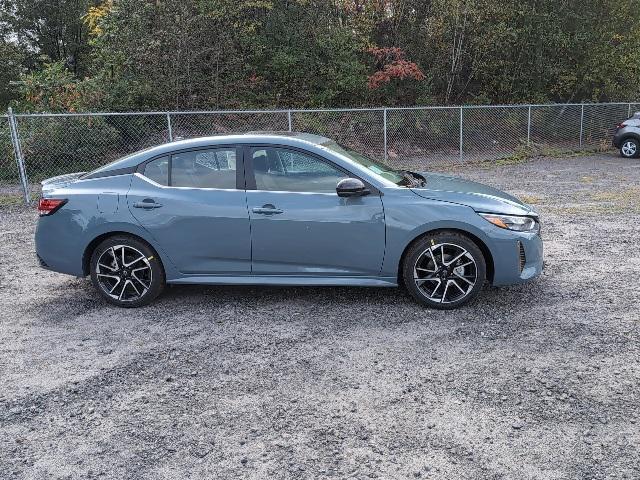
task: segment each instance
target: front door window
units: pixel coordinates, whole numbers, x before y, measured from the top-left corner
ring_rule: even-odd
[[[294,150],[277,147],[257,147],[252,149],[252,158],[257,190],[268,191],[302,192],[317,193],[335,193],[337,184],[341,180],[348,177],[347,175],[328,163],[316,157]]]

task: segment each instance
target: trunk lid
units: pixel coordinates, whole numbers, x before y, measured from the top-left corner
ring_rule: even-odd
[[[72,183],[87,172],[77,172],[75,173],[61,175],[53,177],[46,179],[41,182],[42,190],[43,194],[59,188],[64,187]]]

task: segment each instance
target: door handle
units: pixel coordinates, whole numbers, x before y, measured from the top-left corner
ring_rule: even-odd
[[[139,202],[135,202],[133,205],[134,208],[153,209],[162,207],[162,204],[158,203],[151,199],[144,199],[143,201]]]
[[[279,214],[283,213],[283,210],[277,208],[273,205],[271,204],[267,204],[260,207],[255,207],[252,209],[253,213],[260,214],[268,215]]]

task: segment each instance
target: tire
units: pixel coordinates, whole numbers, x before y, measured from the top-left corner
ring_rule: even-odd
[[[486,261],[480,249],[470,238],[458,233],[444,231],[431,235],[427,234],[411,245],[403,260],[402,272],[405,285],[411,296],[419,303],[428,307],[445,310],[455,309],[470,301],[479,294],[486,280]]]
[[[161,262],[155,251],[146,243],[132,236],[118,235],[109,238],[101,242],[93,251],[90,262],[91,281],[98,292],[111,304],[127,308],[133,308],[149,304],[163,291],[165,284],[165,273]]]
[[[622,140],[620,145],[620,153],[622,157],[627,158],[638,158],[640,155],[640,142],[638,139],[631,137],[627,137]]]

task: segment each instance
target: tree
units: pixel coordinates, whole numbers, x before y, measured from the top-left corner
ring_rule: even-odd
[[[427,78],[418,65],[413,62],[406,60],[404,51],[398,47],[384,48],[370,47],[367,51],[375,58],[377,71],[368,77],[368,88],[371,90],[383,90],[388,103],[391,98],[395,99],[394,104],[401,102],[413,103],[416,95],[412,95],[406,87],[407,81],[412,80],[419,82]]]
[[[437,104],[543,102],[634,99],[640,92],[640,13],[633,3],[608,0],[563,1],[467,0],[147,0],[0,0],[0,50],[8,65],[1,74],[0,99],[5,104],[17,95],[14,85],[19,75],[53,74],[50,65],[57,65],[56,75],[70,75],[83,100],[74,108],[127,109],[196,109]]]
[[[3,61],[3,68],[0,69],[0,108],[5,109],[11,101],[19,98],[19,92],[14,84],[19,78],[24,71],[23,63],[24,59],[24,52],[14,43],[6,41],[0,38],[0,57]]]
[[[39,68],[45,63],[64,61],[69,70],[80,77],[87,73],[85,60],[89,49],[88,45],[87,30],[83,17],[91,6],[95,5],[97,0],[59,0],[55,2],[48,0],[0,0],[0,22],[3,26],[3,35],[6,39],[8,34],[13,37],[26,55],[25,63],[28,68]]]
[[[91,78],[80,82],[67,68],[63,61],[46,64],[42,69],[23,76],[18,88],[20,94],[18,104],[21,111],[72,112],[87,110],[98,107],[101,103],[101,91]]]

